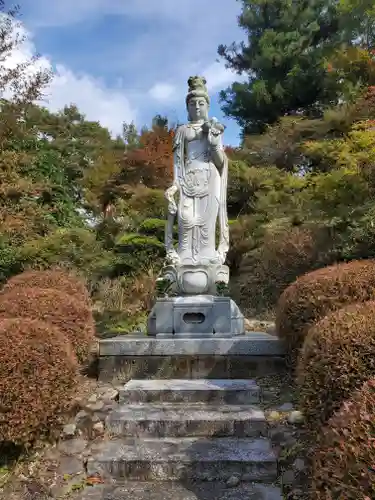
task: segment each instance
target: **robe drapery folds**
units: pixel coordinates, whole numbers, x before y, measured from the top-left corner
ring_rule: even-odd
[[[174,156],[174,189],[180,191],[180,199],[185,197],[193,199],[208,196],[209,198],[209,204],[208,209],[205,213],[191,219],[185,218],[179,209],[179,216],[183,223],[186,230],[194,230],[195,227],[204,226],[208,217],[218,217],[219,221],[219,244],[217,250],[220,263],[224,263],[229,247],[229,232],[227,212],[227,193],[228,171],[228,159],[224,152],[223,157],[225,158],[220,172],[215,165],[212,159],[210,149],[208,153],[207,161],[209,168],[214,169],[219,173],[220,181],[219,200],[214,193],[210,192],[210,186],[207,188],[195,186],[191,190],[186,182],[187,176],[185,165],[185,146],[187,126],[183,125],[178,128],[175,135],[173,148]],[[169,213],[167,226],[166,237],[167,252],[173,250],[173,222],[175,214]],[[213,205],[218,205],[218,211]],[[192,248],[192,255],[194,255],[194,248]],[[182,234],[178,235],[181,239]]]

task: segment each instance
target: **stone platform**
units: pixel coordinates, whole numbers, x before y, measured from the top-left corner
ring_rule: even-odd
[[[100,380],[117,384],[125,383],[132,379],[249,379],[266,374],[277,373],[285,369],[284,350],[283,344],[277,337],[261,332],[250,332],[245,335],[228,338],[154,338],[143,335],[127,335],[101,340],[99,344],[99,366]]]

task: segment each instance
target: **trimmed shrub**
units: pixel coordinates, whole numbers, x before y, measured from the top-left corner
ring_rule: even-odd
[[[292,361],[295,361],[298,351],[302,346],[307,332],[311,325],[317,322],[329,313],[352,303],[364,302],[375,298],[375,260],[364,260],[362,261],[354,261],[324,268],[317,270],[300,277],[282,293],[277,305],[276,316],[276,329],[279,336],[285,340]]]
[[[95,330],[93,316],[90,307],[84,302],[79,302],[75,296],[70,296],[66,293],[54,289],[30,288],[16,288],[0,295],[0,318],[27,318],[36,319],[47,322],[60,330],[67,338],[71,343],[77,356],[80,361],[84,361],[87,357],[89,353],[91,344],[95,337]]]
[[[338,499],[353,500],[369,500],[375,498],[375,380],[373,379],[364,384],[360,390],[354,395],[352,401],[344,403],[339,412],[335,414],[329,422],[328,426],[319,433],[318,439],[313,459],[312,470],[311,500],[334,500]]]
[[[155,236],[159,241],[164,241],[165,230],[166,224],[166,220],[164,219],[153,218],[149,218],[142,221],[139,226],[139,233],[149,236]]]
[[[87,289],[84,283],[72,273],[61,269],[53,269],[49,270],[40,271],[32,270],[26,271],[9,279],[1,291],[5,293],[17,288],[43,288],[54,289],[63,292],[72,297],[74,296],[76,300],[83,301],[88,304],[90,303],[90,297]]]
[[[148,236],[135,233],[122,234],[118,239],[117,238],[115,249],[117,256],[117,270],[118,274],[136,274],[149,268],[155,266],[161,267],[163,262],[163,258],[165,255],[165,245],[154,236]]]
[[[0,357],[0,441],[14,443],[20,445],[27,445],[32,443],[36,437],[49,431],[51,427],[59,423],[62,412],[68,408],[77,386],[78,376],[77,361],[69,342],[59,329],[47,323],[27,318],[0,319],[0,340],[1,344]]]
[[[308,425],[311,429],[317,429],[328,421],[335,411],[339,409],[343,401],[350,398],[354,390],[359,389],[366,380],[375,375],[375,300],[362,304],[354,304],[329,314],[310,329],[306,338],[297,367],[297,381],[299,388],[300,406]]]

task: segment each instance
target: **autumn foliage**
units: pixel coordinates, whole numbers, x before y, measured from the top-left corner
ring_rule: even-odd
[[[357,392],[352,394],[348,401],[343,403],[340,410],[331,419],[328,424],[319,434],[313,455],[312,480],[310,496],[311,500],[334,500],[338,499],[353,500],[370,500],[375,498],[375,381],[373,377],[361,387]]]
[[[72,273],[61,269],[50,269],[41,271],[29,270],[15,276],[8,280],[2,290],[2,293],[6,293],[16,289],[33,288],[50,289],[54,289],[76,299],[78,303],[84,303],[90,306],[90,299],[88,291],[83,281]]]
[[[15,317],[0,320],[0,340],[1,344],[0,359],[0,441],[25,445],[30,444],[42,434],[47,432],[59,422],[62,412],[68,408],[77,387],[77,361],[69,341],[61,331],[52,324],[33,319],[22,317]]]
[[[14,287],[13,289],[5,293],[0,296],[0,318],[23,318],[40,320],[50,324],[64,334],[68,342],[70,342],[79,360],[82,361],[86,360],[90,350],[91,343],[93,342],[95,333],[94,323],[91,308],[83,301],[77,300],[76,296],[69,296],[65,291],[61,291],[54,289],[32,287],[23,288]]]
[[[284,339],[292,359],[295,360],[297,352],[301,348],[310,327],[329,313],[352,303],[363,302],[375,299],[375,260],[365,260],[363,261],[354,261],[331,266],[317,270],[299,277],[294,283],[284,290],[277,304],[276,319],[276,327],[279,336]]]
[[[120,177],[130,184],[136,184],[141,183],[150,188],[165,188],[171,183],[173,176],[173,157],[172,148],[173,144],[174,130],[167,127],[158,126],[150,130],[145,131],[141,134],[139,147],[135,149],[131,149],[125,153],[123,171]]]
[[[299,391],[301,409],[310,428],[318,431],[340,407],[343,402],[351,397],[353,391],[360,388],[365,381],[375,375],[375,301],[371,301],[361,304],[353,304],[333,312],[314,325],[308,332],[300,357],[297,369],[297,379]]]

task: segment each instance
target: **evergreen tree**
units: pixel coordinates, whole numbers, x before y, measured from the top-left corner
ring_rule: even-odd
[[[375,48],[375,4],[373,0],[339,0],[340,25],[340,29],[351,39],[364,48],[371,51]]]
[[[249,77],[245,83],[236,82],[228,89],[221,93],[224,112],[238,121],[245,134],[263,132],[268,124],[272,124],[285,115],[306,115],[312,117],[320,117],[326,105],[332,106],[345,97],[347,77],[351,80],[351,91],[362,75],[361,83],[369,83],[369,76],[363,68],[372,60],[356,51],[348,52],[348,48],[357,46],[361,41],[359,34],[364,24],[371,26],[371,10],[358,7],[356,19],[348,26],[346,22],[349,14],[349,3],[360,3],[357,0],[242,0],[243,6],[238,25],[246,32],[248,42],[229,46],[220,45],[218,52],[225,59],[228,67]],[[352,66],[348,72],[352,57],[357,61],[354,74]],[[338,71],[332,72],[332,63],[334,59]],[[346,65],[346,71],[341,71],[341,64]]]

